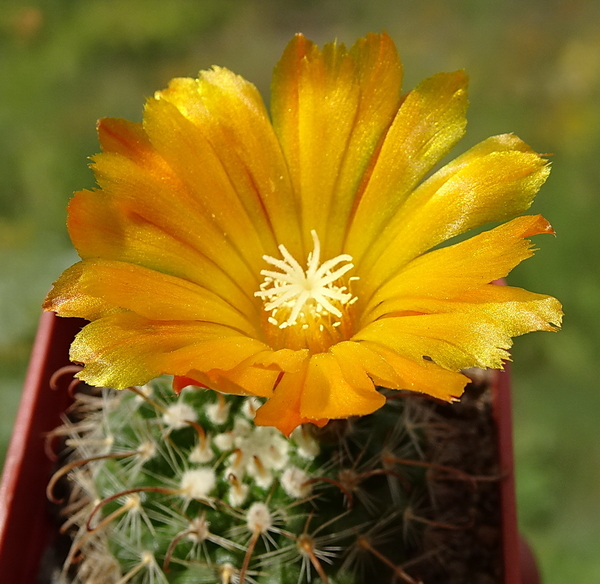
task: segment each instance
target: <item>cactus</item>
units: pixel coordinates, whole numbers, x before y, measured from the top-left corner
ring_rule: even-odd
[[[261,401],[189,387],[178,396],[171,391],[169,379],[161,378],[143,387],[120,391],[79,387],[67,422],[53,434],[65,436],[69,454],[47,488],[50,498],[57,502],[61,484],[69,482],[62,512],[67,518],[62,530],[73,533],[73,542],[59,581],[77,584],[184,584],[209,583],[296,584],[306,582],[325,584],[359,584],[368,580],[416,583],[422,581],[406,572],[419,556],[429,560],[442,546],[433,536],[461,528],[442,522],[439,508],[435,514],[436,488],[452,478],[472,488],[475,478],[431,460],[430,453],[447,438],[447,428],[426,400],[396,393],[383,409],[362,418],[331,422],[322,430],[311,425],[299,426],[288,439],[272,428],[254,426],[253,416]]]

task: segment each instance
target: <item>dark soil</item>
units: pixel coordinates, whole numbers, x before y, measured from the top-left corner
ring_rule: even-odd
[[[416,581],[426,584],[498,584],[503,582],[499,474],[495,425],[492,418],[492,392],[490,375],[480,370],[473,370],[470,375],[473,380],[458,403],[448,404],[422,399],[423,407],[431,409],[432,422],[426,434],[426,459],[433,464],[455,469],[460,472],[448,472],[434,467],[430,469],[431,477],[429,503],[430,512],[425,516],[430,522],[424,530],[422,548],[404,568]]]

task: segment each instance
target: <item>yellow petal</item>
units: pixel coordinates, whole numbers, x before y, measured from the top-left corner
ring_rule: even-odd
[[[413,316],[390,317],[373,322],[356,334],[351,340],[358,341],[364,340],[383,345],[402,356],[419,363],[431,359],[440,366],[453,371],[476,366],[486,368],[502,368],[504,360],[510,359],[507,349],[512,345],[512,340],[505,330],[484,313],[475,315],[471,314],[450,313],[448,314],[430,314]]]
[[[480,310],[488,315],[503,327],[507,334],[512,337],[539,330],[553,332],[559,329],[563,318],[562,306],[558,300],[550,296],[534,293],[516,287],[487,285],[480,288],[471,290],[457,300],[469,304],[469,311],[476,313]]]
[[[197,250],[230,274],[234,274],[239,285],[251,296],[258,285],[258,273],[249,268],[238,247],[214,221],[190,194],[187,189],[163,161],[146,164],[146,160],[132,160],[116,153],[104,153],[94,157],[94,171],[102,192],[100,196],[106,197],[107,201],[122,216],[122,221],[136,225],[150,224],[172,237]],[[75,238],[75,245],[93,247],[93,234],[87,236],[79,230],[79,239]],[[146,259],[150,268],[153,255]],[[237,235],[242,238],[245,231]]]
[[[357,269],[361,271],[361,293],[366,299],[381,285],[398,272],[405,263],[438,244],[470,229],[489,222],[505,220],[525,211],[531,204],[535,195],[547,177],[549,168],[540,156],[520,148],[509,151],[496,151],[482,155],[478,152],[465,164],[459,161],[456,172],[443,171],[444,181],[434,176],[420,187],[390,222]]]
[[[520,217],[489,231],[482,233],[462,242],[427,253],[410,262],[376,292],[362,316],[363,324],[375,320],[388,313],[411,309],[407,308],[406,298],[431,297],[441,299],[452,299],[468,290],[504,277],[523,260],[533,255],[531,242],[524,238],[543,233],[553,233],[551,226],[541,215]]]
[[[74,316],[93,319],[111,312],[115,309],[129,310],[151,320],[199,320],[221,324],[254,336],[259,335],[257,331],[244,315],[217,295],[188,281],[129,263],[98,259],[79,262],[64,272],[49,295],[45,307],[63,316]]]
[[[127,120],[119,118],[104,118],[98,121],[97,127],[98,135],[101,147],[103,151],[117,153],[131,159],[138,160],[156,158],[156,155],[146,134],[143,129],[142,124],[131,122]]]
[[[278,377],[282,372],[297,373],[302,369],[308,357],[308,350],[292,351],[288,349],[273,351],[259,341],[241,336],[236,336],[210,341],[203,340],[198,343],[189,345],[165,355],[156,361],[157,365],[175,375],[194,378],[206,386],[222,392],[242,395],[271,396]]]
[[[325,255],[331,257],[339,254],[353,200],[381,137],[388,126],[398,106],[401,77],[401,67],[394,45],[387,35],[370,34],[364,39],[360,39],[348,52],[343,44],[329,44],[320,49],[301,35],[297,35],[289,44],[274,72],[272,88],[272,109],[273,122],[289,167],[302,218],[303,233],[306,245],[305,254],[312,249],[310,230],[315,229],[320,236]]]
[[[430,361],[421,359],[416,361],[403,357],[393,350],[381,344],[364,341],[360,345],[381,357],[394,370],[395,374],[402,380],[399,384],[399,389],[404,389],[426,394],[447,401],[452,401],[460,397],[465,386],[470,380],[462,374],[445,369]]]
[[[560,304],[555,298],[545,295],[537,294],[518,288],[488,284],[479,288],[471,289],[451,300],[446,300],[427,297],[402,297],[390,302],[389,308],[394,310],[394,314],[443,314],[455,312],[472,315],[473,320],[481,316],[493,320],[496,326],[512,337],[539,330],[548,331],[556,331],[562,321],[562,309]]]
[[[366,376],[357,376],[351,369],[351,364],[342,359],[345,365],[346,373],[350,375],[350,379],[346,378],[338,360],[335,355],[328,353],[320,353],[312,356],[309,363],[306,379],[302,393],[300,405],[300,411],[301,415],[311,419],[324,418],[332,419],[352,416],[369,414],[383,406],[386,398],[376,390],[372,381]]]
[[[345,251],[352,255],[357,265],[374,241],[378,239],[383,228],[422,178],[427,174],[463,135],[466,121],[467,96],[466,92],[467,78],[463,71],[451,73],[441,73],[423,82],[406,96],[386,136],[365,189],[355,203],[356,209],[350,225]]]
[[[239,201],[254,226],[267,252],[274,253],[274,242],[284,243],[291,253],[301,254],[300,224],[286,164],[260,95],[254,85],[225,69],[216,67],[211,70],[201,72],[198,79],[174,79],[166,90],[156,93],[159,99],[173,104],[192,125],[197,136],[192,137],[181,119],[175,123],[186,134],[185,142],[193,143],[202,162],[189,166],[189,156],[180,157],[172,151],[172,144],[165,144],[172,166],[192,184],[204,185],[208,179],[204,175],[210,166],[212,173],[224,173]],[[145,124],[149,130],[153,122],[149,110]],[[150,111],[159,104],[149,103]],[[155,143],[157,135],[153,133]]]
[[[297,350],[285,349],[281,349],[276,351],[266,351],[253,356],[252,361],[252,366],[257,367],[292,373],[296,373],[300,371],[309,355],[309,351],[306,349]]]
[[[239,332],[221,325],[191,321],[151,321],[135,314],[126,312],[101,318],[85,326],[75,339],[71,347],[71,360],[85,364],[85,368],[77,376],[92,385],[112,387],[120,389],[133,385],[141,385],[160,375],[173,373],[163,367],[163,359],[168,360],[168,355],[188,346],[205,342],[210,344],[217,339],[237,338],[241,336]],[[230,354],[226,352],[213,353],[215,366],[223,365],[230,366],[237,358],[240,362],[247,358],[249,353],[264,351],[266,347],[254,339],[247,338],[241,345],[238,352]]]
[[[289,436],[295,427],[303,423],[313,421],[301,415],[300,410],[300,404],[302,392],[305,385],[307,370],[307,364],[305,364],[301,371],[293,374],[289,373],[283,375],[272,397],[258,409],[254,421],[257,426],[272,426],[278,428],[284,435]]]
[[[194,212],[212,224],[214,230],[218,230],[250,266],[252,270],[260,271],[261,256],[268,250],[273,251],[275,246],[271,229],[265,229],[265,222],[259,222],[259,216],[262,212],[259,205],[254,206],[256,212],[249,215],[237,193],[226,170],[223,166],[217,153],[201,130],[181,113],[174,104],[162,99],[149,99],[146,105],[144,116],[144,127],[154,147],[168,165],[181,184],[179,195]]]
[[[232,274],[226,273],[223,268],[180,237],[178,233],[170,233],[152,222],[124,211],[118,201],[101,191],[81,191],[69,203],[68,223],[70,234],[80,256],[84,259],[100,258],[131,263],[184,279],[199,285],[216,294],[244,313],[250,315],[259,311],[256,300],[251,296],[252,290],[243,291]]]
[[[354,384],[356,379],[359,385],[368,386],[364,379],[367,375],[376,385],[391,389],[407,389],[405,380],[397,374],[394,368],[380,355],[369,349],[365,343],[358,343],[346,340],[331,347],[330,352],[336,357],[345,378]]]
[[[268,397],[272,396],[277,380],[281,373],[276,371],[247,366],[243,363],[238,366],[230,370],[215,369],[207,372],[192,370],[189,372],[189,376],[197,381],[204,387],[228,394],[249,396]]]

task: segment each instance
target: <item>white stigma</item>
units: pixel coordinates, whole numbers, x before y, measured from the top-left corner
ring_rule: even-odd
[[[266,262],[278,268],[281,272],[266,270],[260,272],[265,278],[258,291],[254,295],[265,300],[264,310],[272,313],[268,321],[282,329],[298,323],[298,316],[304,316],[303,310],[309,309],[313,316],[323,316],[331,314],[338,318],[342,318],[342,312],[332,301],[340,305],[351,304],[356,300],[345,286],[335,286],[335,282],[355,266],[351,263],[353,259],[349,254],[341,254],[320,264],[320,242],[316,230],[311,230],[314,247],[312,252],[308,255],[306,272],[283,245],[278,246],[284,260],[265,255],[262,257]],[[283,314],[290,314],[282,323],[275,317],[280,308]],[[302,327],[307,328],[306,322]]]

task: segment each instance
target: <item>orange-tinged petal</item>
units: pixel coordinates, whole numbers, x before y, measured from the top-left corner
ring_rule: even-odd
[[[157,366],[178,376],[190,377],[213,389],[227,393],[270,397],[278,377],[281,372],[297,373],[302,369],[308,357],[308,351],[293,351],[286,349],[275,351],[269,350],[266,345],[248,337],[237,336],[220,339],[203,340],[198,343],[189,345],[165,355],[156,361]]]
[[[185,280],[129,263],[98,259],[79,262],[64,272],[49,295],[45,306],[63,316],[76,316],[90,319],[98,317],[99,303],[104,304],[106,313],[111,312],[114,308],[132,311],[150,320],[199,320],[221,324],[254,336],[259,335],[257,331],[244,315],[217,295]]]
[[[352,381],[356,378],[360,384],[369,387],[364,381],[364,377],[367,376],[377,385],[391,389],[401,389],[406,388],[406,384],[403,378],[399,377],[393,367],[382,357],[368,348],[365,343],[358,343],[350,341],[347,341],[336,344],[329,351],[336,357],[345,378]]]
[[[268,351],[255,355],[252,360],[252,366],[292,373],[298,373],[306,361],[309,357],[309,353],[308,349],[297,350],[285,349],[281,349],[276,351]]]
[[[402,72],[396,49],[387,35],[371,34],[358,41],[348,52],[343,44],[329,44],[320,49],[301,35],[297,35],[289,44],[274,71],[271,108],[274,126],[284,151],[301,212],[306,255],[311,248],[310,230],[315,229],[322,239],[324,253],[329,257],[339,254],[353,200],[374,153],[398,106]]]
[[[171,103],[190,121],[207,140],[224,171],[242,205],[254,225],[266,248],[273,251],[273,242],[284,243],[291,252],[300,255],[301,248],[300,224],[286,163],[261,97],[254,85],[225,69],[216,67],[209,71],[200,72],[199,79],[173,79],[167,89],[157,93],[158,97]],[[185,173],[193,172],[186,168]]]
[[[247,366],[244,363],[231,370],[224,371],[220,369],[216,369],[206,372],[191,370],[190,375],[200,381],[202,386],[227,394],[264,397],[271,397],[278,378],[282,374],[276,371]]]
[[[239,335],[213,339],[201,339],[156,357],[155,363],[157,367],[174,375],[187,376],[193,371],[210,371],[214,370],[229,371],[267,348],[264,344],[257,340],[244,336]]]
[[[71,236],[77,247],[80,256],[84,259],[100,258],[132,263],[187,280],[199,285],[216,294],[245,314],[250,315],[259,311],[256,300],[241,288],[232,274],[226,273],[220,265],[211,260],[195,247],[180,237],[178,233],[169,233],[157,225],[137,215],[134,220],[116,201],[101,191],[81,191],[69,203],[68,225]]]
[[[430,361],[421,359],[417,361],[401,356],[396,352],[388,347],[375,343],[364,341],[359,344],[383,358],[388,365],[393,368],[396,375],[402,379],[401,388],[427,394],[446,401],[456,400],[462,393],[466,385],[470,380],[462,374],[445,369]]]
[[[520,217],[459,243],[427,253],[410,262],[376,292],[362,316],[364,324],[375,320],[388,313],[406,309],[406,297],[430,297],[442,299],[452,299],[466,291],[504,277],[523,260],[533,255],[531,242],[524,238],[543,233],[553,233],[551,226],[541,215]]]
[[[151,321],[133,313],[126,312],[103,317],[85,326],[75,339],[71,346],[70,359],[86,366],[77,376],[92,385],[111,387],[119,389],[134,385],[142,385],[159,375],[172,373],[161,366],[162,359],[172,353],[187,346],[204,341],[209,343],[217,339],[240,336],[239,332],[221,325],[192,321]],[[248,340],[255,345],[255,352],[266,349],[253,339]],[[224,362],[231,363],[231,355],[221,355]],[[240,361],[248,357],[246,353],[239,355]]]
[[[256,273],[260,271],[262,255],[267,251],[273,251],[275,247],[271,230],[265,228],[264,221],[262,230],[258,219],[260,211],[250,216],[244,206],[217,154],[209,141],[202,131],[179,111],[175,105],[163,99],[149,99],[146,105],[144,116],[144,127],[153,145],[182,183],[181,191],[189,198],[188,206],[197,209],[199,215],[209,220],[225,237]]]
[[[485,314],[472,314],[451,313],[447,314],[431,314],[412,316],[390,317],[373,322],[357,333],[351,340],[358,341],[364,340],[383,345],[409,359],[419,362],[427,358],[447,369],[455,371],[475,366],[486,368],[502,368],[503,361],[509,358],[508,349],[512,344],[512,340],[503,328]]]
[[[357,269],[362,269],[361,292],[368,299],[373,292],[395,274],[406,263],[432,247],[456,235],[488,222],[506,220],[529,209],[535,195],[548,176],[549,169],[544,159],[534,153],[515,150],[492,152],[483,156],[477,156],[448,177],[448,172],[444,171],[446,180],[442,183],[434,176],[414,192],[414,204],[412,196],[390,222]]]
[[[151,144],[143,128],[142,124],[131,122],[127,120],[119,118],[104,118],[98,121],[97,130],[100,144],[103,151],[117,153],[134,160],[138,160],[146,158],[151,159],[157,155],[154,152]]]
[[[223,231],[189,193],[187,189],[161,159],[153,160],[152,164],[147,164],[145,160],[134,161],[116,153],[104,153],[94,157],[94,170],[97,180],[108,203],[116,208],[124,220],[134,225],[148,223],[154,225],[162,231],[199,251],[234,277],[250,297],[258,285],[258,273],[250,268],[238,249],[228,236],[227,231]],[[89,235],[78,229],[74,242],[79,251],[80,247],[93,247],[94,232]],[[146,259],[148,267],[152,267],[152,256]]]
[[[225,393],[240,395],[253,395],[263,397],[271,397],[278,378],[284,373],[298,373],[302,371],[308,356],[308,350],[295,351],[284,349],[278,351],[266,350],[265,346],[252,339],[241,337],[229,337],[229,338],[210,340],[187,346],[165,355],[155,364],[168,372],[175,374],[174,388],[180,390],[187,385],[196,385],[213,389]]]
[[[189,377],[183,376],[174,376],[172,384],[173,390],[178,396],[185,387],[192,386],[202,388],[208,388],[206,385],[195,379]]]
[[[463,71],[451,73],[441,73],[423,82],[406,96],[386,136],[364,192],[356,202],[356,210],[349,226],[349,232],[344,251],[352,255],[357,264],[361,262],[362,257],[380,235],[383,228],[418,183],[464,134],[466,119],[467,96],[466,92],[467,78]]]
[[[344,362],[346,373],[353,375],[349,379],[345,377],[339,362],[335,355],[328,353],[320,353],[312,356],[309,362],[307,375],[301,397],[300,408],[301,415],[311,419],[324,418],[332,419],[352,416],[369,414],[383,406],[386,398],[376,390],[372,381],[366,376],[357,376],[350,368],[350,364]]]
[[[272,397],[258,409],[254,421],[257,426],[272,426],[278,428],[284,435],[289,436],[298,425],[313,421],[301,415],[300,410],[301,395],[305,384],[307,372],[307,363],[300,372],[284,374],[276,388]]]

